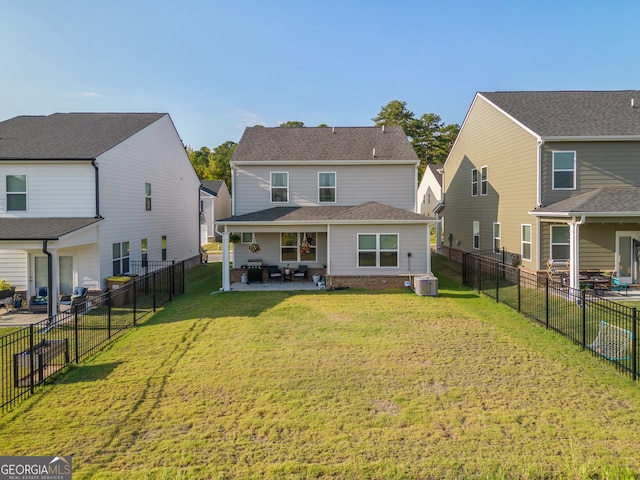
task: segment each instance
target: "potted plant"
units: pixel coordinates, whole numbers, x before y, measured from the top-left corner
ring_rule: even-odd
[[[12,297],[15,292],[15,287],[12,287],[10,283],[3,279],[0,279],[0,300],[3,300],[7,298]]]
[[[232,234],[229,234],[229,241],[232,243],[239,243],[241,239],[239,235],[234,233],[230,233]]]
[[[249,250],[254,254],[260,251],[261,249],[258,243],[251,243],[248,247]]]

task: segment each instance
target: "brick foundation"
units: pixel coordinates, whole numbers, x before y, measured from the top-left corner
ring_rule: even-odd
[[[409,280],[413,288],[413,278],[425,275],[423,274],[415,274],[411,275],[367,276],[331,276],[327,277],[327,282],[326,289],[343,287],[369,289],[381,290],[385,289],[402,288],[406,288],[404,282]]]

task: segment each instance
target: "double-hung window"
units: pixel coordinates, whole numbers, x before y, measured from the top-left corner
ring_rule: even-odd
[[[575,190],[576,164],[576,151],[557,151],[553,153],[553,171],[552,188],[555,190]]]
[[[270,188],[271,192],[271,203],[287,203],[289,200],[289,183],[288,172],[271,172],[271,184]]]
[[[479,221],[473,221],[473,238],[472,240],[474,249],[479,249],[480,247],[480,232]]]
[[[568,260],[570,257],[570,233],[568,225],[555,225],[551,227],[551,260]]]
[[[478,171],[477,169],[473,169],[471,173],[471,195],[473,196],[477,196],[478,194]]]
[[[151,205],[151,184],[149,183],[145,183],[145,209],[146,211],[150,211],[152,210]]]
[[[313,262],[317,261],[317,234],[314,232],[285,232],[280,235],[281,242],[280,246],[281,254],[281,262]]]
[[[318,193],[319,203],[336,203],[336,172],[319,172],[318,177]]]
[[[27,211],[27,180],[26,175],[6,175],[6,211]]]
[[[521,255],[523,260],[531,260],[532,249],[531,224],[521,224]]]
[[[501,253],[501,224],[498,222],[494,222],[493,225],[493,243],[494,253],[499,254]]]
[[[120,243],[116,243],[112,244],[113,274],[115,276],[124,274],[129,273],[130,269],[129,263],[129,259],[130,251],[129,242],[124,242]]]
[[[242,232],[241,235],[241,243],[244,244],[250,244],[255,243],[255,239],[254,234],[253,232]]]
[[[358,267],[398,267],[399,255],[399,238],[398,234],[390,233],[378,234],[358,234]]]
[[[480,173],[481,191],[481,195],[485,196],[488,192],[488,167],[484,165],[481,169]]]
[[[167,237],[168,236],[164,235],[161,238],[161,260],[166,262],[167,258]]]

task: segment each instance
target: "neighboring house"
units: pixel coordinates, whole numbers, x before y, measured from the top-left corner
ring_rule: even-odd
[[[234,269],[231,280],[239,281],[243,264],[259,259],[262,264],[294,269],[301,265],[307,265],[310,271],[326,275],[328,287],[361,287],[378,288],[402,286],[411,275],[430,273],[430,258],[428,226],[438,220],[416,213],[417,168],[419,160],[400,127],[326,127],[274,128],[254,127],[246,129],[231,160],[233,191],[232,204],[233,216],[218,223],[225,226],[224,247],[227,254],[229,232],[238,233],[241,242],[234,247]],[[230,289],[230,279],[224,277],[227,269],[223,267],[223,289]],[[248,247],[252,244],[258,244],[261,250],[254,254]]]
[[[105,278],[130,272],[134,261],[186,260],[195,256],[199,264],[198,225],[198,194],[200,183],[169,115],[161,113],[58,113],[47,116],[21,116],[0,122],[0,278],[5,278],[28,298],[41,286],[48,286],[49,314],[55,313],[58,294],[71,293],[74,286],[81,286],[100,291],[106,286]]]
[[[442,165],[428,164],[423,176],[420,182],[417,193],[418,205],[418,213],[429,216],[439,217],[439,212],[442,206]],[[437,223],[435,230],[436,246],[436,251],[440,251],[441,239],[441,224]]]
[[[229,217],[231,214],[231,196],[224,180],[202,180],[200,188],[200,206],[201,222],[200,244],[203,245],[217,241],[221,241],[221,237],[216,231],[216,221],[220,219]]]
[[[615,271],[623,281],[638,283],[639,276],[640,230],[640,91],[560,91],[556,92],[501,92],[477,93],[444,167],[444,223],[446,243],[464,251],[504,250],[515,253],[514,259],[528,269],[541,271],[548,270],[547,262],[551,260],[553,265],[569,265],[571,286],[578,287],[579,270]]]

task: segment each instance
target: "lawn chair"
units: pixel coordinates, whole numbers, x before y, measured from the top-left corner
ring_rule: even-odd
[[[633,334],[628,330],[612,325],[605,321],[600,321],[600,327],[597,335],[593,342],[587,346],[590,349],[609,360],[627,360],[632,358],[632,348]]]
[[[621,282],[619,278],[613,277],[612,280],[612,285],[611,287],[612,291],[618,291],[620,292],[624,290],[626,296],[628,293],[628,286],[625,282]]]
[[[283,281],[283,277],[281,272],[278,266],[276,265],[272,265],[268,267],[269,280],[272,282],[274,278],[276,279],[280,278],[280,281]]]
[[[299,265],[298,269],[294,272],[293,277],[294,277],[294,281],[297,279],[304,281],[308,279],[308,266],[306,265]]]
[[[47,313],[48,309],[48,288],[43,286],[44,287],[37,287],[36,294],[32,296],[29,302],[29,311],[32,313]]]

